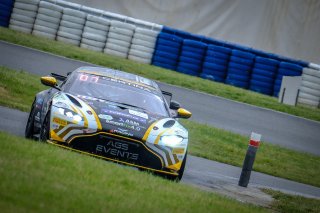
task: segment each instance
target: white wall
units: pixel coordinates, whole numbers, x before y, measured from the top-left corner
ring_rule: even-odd
[[[213,38],[241,44],[255,48],[280,54],[286,56],[304,60],[320,64],[320,1],[316,0],[212,0],[69,0],[72,2],[117,13],[191,32],[208,36]]]

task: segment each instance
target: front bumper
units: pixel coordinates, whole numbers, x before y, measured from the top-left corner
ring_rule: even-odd
[[[166,174],[176,176],[178,175],[177,171],[169,169],[164,166],[164,159],[158,154],[146,146],[144,142],[137,140],[109,133],[104,132],[92,133],[94,134],[77,135],[70,138],[67,143],[62,143],[54,141],[47,141],[50,143],[65,148],[90,155],[96,157],[115,162],[143,169],[149,170],[154,172]]]

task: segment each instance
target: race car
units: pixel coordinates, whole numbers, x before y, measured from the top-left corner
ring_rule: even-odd
[[[41,141],[47,142],[62,147],[111,161],[140,168],[142,170],[148,170],[171,179],[179,180],[182,178],[186,162],[188,146],[188,131],[179,123],[178,118],[191,118],[191,113],[185,109],[181,108],[179,103],[171,100],[172,94],[161,90],[156,82],[140,76],[109,68],[93,67],[81,67],[65,76],[52,73],[50,76],[41,77],[41,83],[52,88],[38,93],[32,105],[25,131],[25,138],[37,138]]]

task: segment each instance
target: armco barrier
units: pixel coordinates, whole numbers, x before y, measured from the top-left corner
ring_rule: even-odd
[[[0,26],[4,27],[8,27],[11,14],[13,8],[14,0],[1,0],[0,5]]]

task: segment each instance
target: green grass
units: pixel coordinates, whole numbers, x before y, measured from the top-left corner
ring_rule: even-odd
[[[128,212],[181,212],[267,212],[266,209],[243,203],[181,183],[175,183],[153,175],[91,157],[59,148],[52,145],[33,141],[0,132],[1,147],[0,152],[0,212]]]
[[[233,100],[258,106],[271,109],[314,120],[320,121],[320,109],[316,109],[300,106],[295,107],[286,105],[280,104],[276,98],[245,90],[231,86],[182,74],[172,71],[149,65],[141,64],[128,60],[105,54],[91,51],[83,49],[70,45],[59,42],[37,37],[30,35],[18,32],[5,28],[0,27],[0,40],[34,48],[70,58],[84,61],[103,66],[114,68],[141,75],[152,79],[171,84],[199,91]]]
[[[291,150],[275,145],[263,142],[262,142],[257,153],[254,165],[254,170],[275,176],[284,178],[320,187],[320,157],[306,153],[299,152]],[[190,138],[189,149],[191,154],[201,157],[241,167],[246,153],[249,138],[238,134],[216,128],[203,124],[199,124],[195,122],[184,120],[182,122],[189,131]]]
[[[266,143],[263,142],[257,154],[256,161],[254,165],[254,170],[280,177],[320,187],[320,157],[309,154],[302,153]],[[186,120],[181,120],[188,129],[190,136],[190,143],[189,152],[193,155],[237,166],[242,166],[243,161],[247,148],[248,138],[234,133],[209,126]],[[35,94],[40,91],[46,88],[40,84],[39,76],[23,72],[19,72],[4,67],[0,67],[0,105],[7,106],[25,111],[29,111]]]
[[[320,211],[320,200],[318,199],[304,198],[306,197],[289,195],[277,191],[269,190],[262,190],[265,192],[271,195],[275,200],[273,203],[271,208],[279,212],[302,213],[319,213]]]
[[[34,75],[21,71],[20,72],[0,66],[0,105],[18,109],[24,111],[29,111],[32,103],[37,92],[44,90],[48,88],[41,84],[39,76]]]

